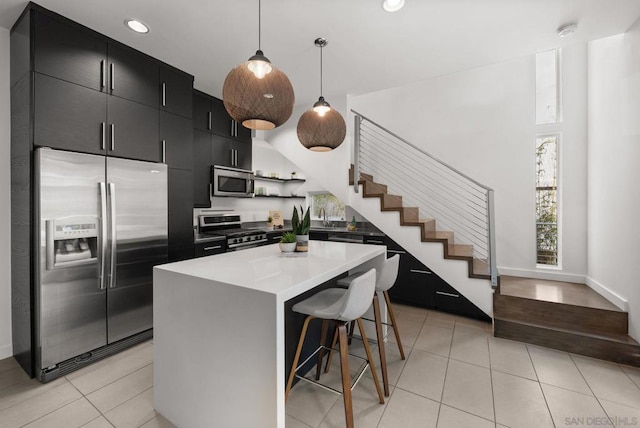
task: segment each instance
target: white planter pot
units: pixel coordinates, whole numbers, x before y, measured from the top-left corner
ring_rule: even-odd
[[[279,243],[279,247],[281,252],[294,252],[296,249],[297,244],[296,242],[292,243],[281,243],[283,242]]]

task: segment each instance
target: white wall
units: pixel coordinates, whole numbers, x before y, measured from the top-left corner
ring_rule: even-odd
[[[10,41],[10,31],[0,27],[0,360],[12,355],[11,322],[11,276],[10,265],[11,258],[10,235],[10,151],[10,70],[9,65]]]
[[[570,280],[584,280],[586,267],[586,45],[564,48],[564,117],[562,146],[563,226],[562,269],[549,272],[537,268],[535,253],[535,137],[537,132],[545,132],[550,129],[535,127],[535,56],[530,56],[448,75],[413,84],[350,98],[348,106],[495,190],[497,249],[498,266],[502,274],[549,277]]]
[[[594,285],[608,290],[627,302],[630,321],[630,336],[640,340],[640,283],[637,270],[640,259],[640,168],[640,19],[627,33],[591,42],[589,46],[589,129],[589,149],[588,166],[589,170],[588,267],[588,281]]]

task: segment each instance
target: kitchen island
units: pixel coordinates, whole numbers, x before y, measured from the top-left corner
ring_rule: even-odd
[[[335,242],[310,241],[308,253],[295,253],[288,257],[280,252],[277,244],[163,265],[154,268],[154,408],[180,428],[238,427],[285,428],[285,378],[289,368],[285,366],[285,302],[356,268],[363,269],[380,266],[386,256],[386,246]]]

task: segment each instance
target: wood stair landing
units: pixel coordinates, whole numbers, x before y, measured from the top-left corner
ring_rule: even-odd
[[[640,344],[628,335],[628,314],[585,285],[565,282],[513,277],[502,275],[499,288],[494,294],[494,336],[530,343],[592,357],[640,367]]]
[[[489,264],[484,260],[473,258],[473,245],[454,244],[454,233],[450,231],[436,231],[436,219],[423,219],[419,217],[419,208],[403,206],[402,196],[387,194],[388,190],[385,184],[375,182],[373,176],[361,172],[358,184],[362,185],[362,198],[379,198],[381,211],[395,211],[399,213],[400,219],[400,225],[420,228],[421,242],[438,242],[443,244],[443,254],[445,259],[462,260],[468,262],[468,274],[469,278],[491,279]],[[354,170],[352,165],[349,171],[349,184],[354,185]]]

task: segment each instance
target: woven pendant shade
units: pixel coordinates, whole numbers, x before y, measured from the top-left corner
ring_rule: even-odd
[[[313,108],[306,111],[300,118],[297,127],[297,132],[298,138],[303,145],[310,150],[319,152],[330,151],[341,145],[345,138],[346,132],[346,124],[341,114],[332,108],[321,117]]]
[[[292,114],[295,98],[293,88],[287,76],[273,65],[271,71],[262,78],[258,78],[248,69],[248,61],[231,70],[225,80],[223,88],[223,102],[227,111],[232,118],[247,128],[261,130],[269,130],[284,124]]]

